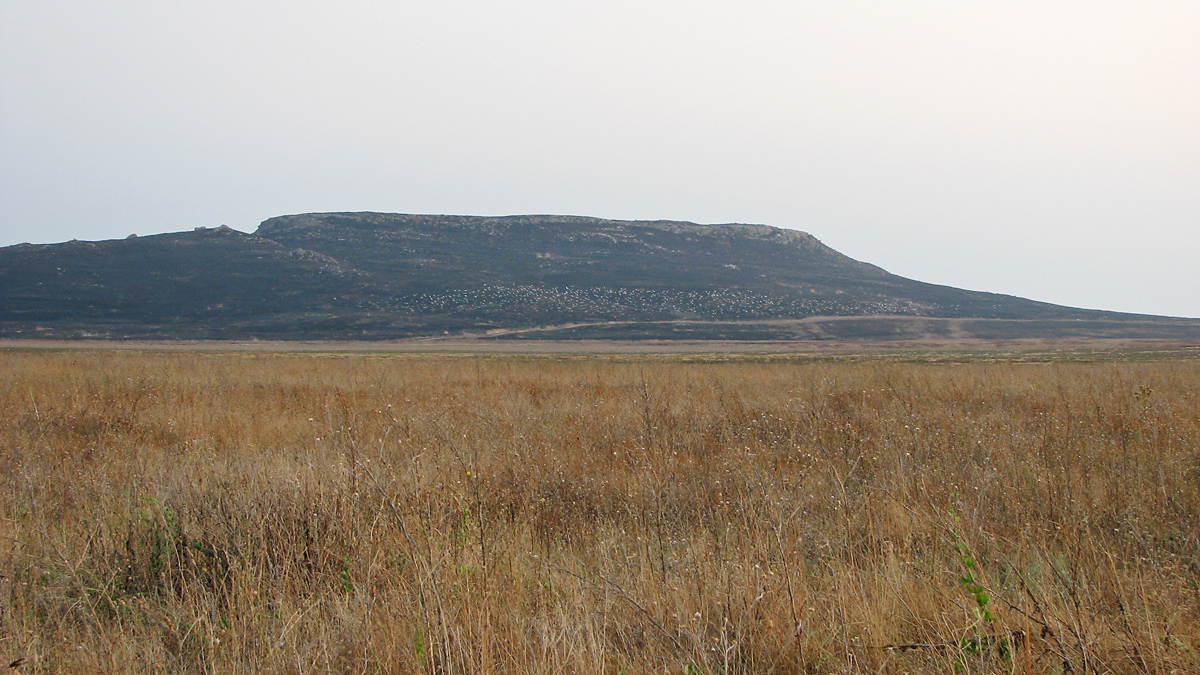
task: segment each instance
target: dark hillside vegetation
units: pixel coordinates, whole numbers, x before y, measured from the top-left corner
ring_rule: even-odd
[[[995,326],[944,322],[956,319],[1004,320],[1010,322],[999,334],[1021,337],[1200,337],[1200,322],[1073,309],[1002,295],[966,291],[909,280],[842,255],[805,233],[758,225],[703,225],[667,221],[637,222],[561,216],[483,217],[337,213],[269,218],[250,236],[225,227],[112,241],[14,246],[0,249],[0,337],[183,339],[385,339],[537,330],[565,339],[687,335],[688,339],[906,339],[925,334],[994,338]],[[863,317],[863,321],[823,325],[818,334],[787,323],[816,317]],[[896,320],[937,319],[941,324],[924,331]]]

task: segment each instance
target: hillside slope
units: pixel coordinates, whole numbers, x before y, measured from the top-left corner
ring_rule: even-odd
[[[1196,322],[1073,309],[1004,295],[974,292],[912,281],[844,256],[805,233],[759,225],[705,225],[668,221],[619,221],[567,216],[489,217],[333,213],[284,216],[266,220],[253,235],[222,228],[109,241],[15,246],[0,249],[0,337],[215,339],[386,339],[471,333],[509,339],[525,337],[590,338],[872,339],[952,332],[985,338],[989,330],[1021,336],[1023,326],[1039,336],[1090,334],[1123,337],[1200,335]],[[824,322],[814,331],[815,317],[863,318],[857,321]]]

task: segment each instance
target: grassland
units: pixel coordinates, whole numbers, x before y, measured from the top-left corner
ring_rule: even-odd
[[[747,357],[714,361],[676,356],[317,354],[0,350],[0,664],[36,673],[1197,673],[1200,666],[1200,361],[1190,359],[1039,363]]]

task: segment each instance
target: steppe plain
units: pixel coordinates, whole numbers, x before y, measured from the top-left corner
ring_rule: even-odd
[[[468,342],[379,345],[4,343],[0,351],[0,660],[25,673],[1194,673],[1200,670],[1200,354],[1194,343],[1102,342],[826,347],[658,345],[520,343],[489,353]]]

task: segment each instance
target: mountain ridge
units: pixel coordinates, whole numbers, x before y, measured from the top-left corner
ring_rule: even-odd
[[[0,337],[155,339],[393,339],[460,334],[512,339],[531,333],[565,339],[869,339],[880,315],[922,321],[981,320],[1058,322],[1032,332],[1038,336],[1143,337],[1156,334],[1200,337],[1200,321],[1071,308],[998,294],[964,290],[911,280],[841,254],[805,232],[754,224],[699,224],[682,221],[630,221],[575,216],[529,215],[497,217],[337,212],[279,216],[265,220],[253,234],[224,227],[102,241],[0,247]],[[798,328],[796,322],[817,317],[857,317],[857,326],[822,335]],[[894,327],[875,332],[880,339],[904,339]]]

